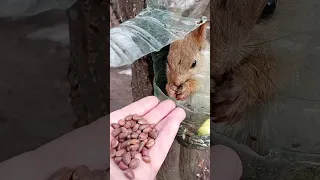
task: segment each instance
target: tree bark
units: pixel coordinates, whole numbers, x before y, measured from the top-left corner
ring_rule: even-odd
[[[131,69],[132,67],[132,90],[133,100],[136,101],[142,98],[153,94],[153,64],[150,56],[146,55],[148,56],[143,57],[132,64]],[[119,23],[124,21],[136,17],[137,13],[141,12],[146,5],[145,1],[141,0],[133,0],[129,3],[125,0],[111,0],[111,6],[113,17],[117,18]],[[113,18],[110,23],[115,24],[115,20]]]
[[[210,169],[210,150],[202,150],[188,149],[183,147],[175,141],[172,146],[167,156],[167,157],[160,170],[157,177],[157,180],[166,180],[170,179],[181,180],[208,180],[210,179],[208,170]],[[154,76],[153,71],[153,63],[150,56],[146,56],[136,61],[132,66],[132,93],[134,101],[138,100],[146,96],[153,95],[153,80]],[[113,11],[112,13],[114,16],[118,16],[119,22],[122,22],[128,19],[132,18],[138,13],[145,7],[145,2],[140,0],[133,0],[128,3],[123,0],[115,0],[111,2]]]
[[[108,23],[109,19],[107,18],[106,11],[109,7],[109,3],[106,1],[94,0],[82,0],[77,2],[68,10],[70,39],[70,60],[68,72],[68,79],[71,87],[70,98],[71,104],[77,117],[74,127],[77,128],[88,124],[109,113],[109,73],[109,58],[107,54],[109,41],[109,27]]]
[[[152,61],[150,56],[146,56],[138,60],[132,64],[132,90],[133,100],[136,101],[144,97],[148,96],[153,95],[153,80],[154,76],[153,71],[153,66]]]

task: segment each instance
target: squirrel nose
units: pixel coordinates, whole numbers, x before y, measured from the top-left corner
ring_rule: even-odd
[[[178,88],[182,86],[186,80],[185,78],[180,76],[181,77],[179,77],[175,79],[174,79],[173,83],[177,88],[178,86]]]
[[[179,82],[175,82],[174,85],[178,88],[180,88],[181,87],[183,83]]]

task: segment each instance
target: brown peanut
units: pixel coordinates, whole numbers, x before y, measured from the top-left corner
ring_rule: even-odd
[[[132,159],[129,165],[129,168],[133,169],[137,168],[140,164],[140,160],[136,158],[135,158],[133,159]]]
[[[125,124],[125,120],[119,120],[118,123],[120,126],[124,126]]]
[[[134,132],[131,134],[131,138],[135,139],[138,138],[139,134],[140,133]]]
[[[134,115],[133,116],[133,120],[138,120],[142,119],[142,116],[136,114]]]
[[[76,179],[80,178],[89,174],[91,174],[91,173],[90,169],[86,166],[85,165],[81,165],[76,168],[75,169],[72,176],[72,179]]]
[[[117,151],[115,156],[119,157],[122,156],[124,155],[122,154],[126,153],[126,150],[125,149],[119,149],[121,150]]]
[[[116,123],[112,123],[111,126],[115,129],[120,128],[120,125]]]
[[[131,161],[131,156],[130,152],[126,152],[122,157],[122,161],[125,165],[129,165],[129,164]]]
[[[131,145],[131,141],[129,140],[125,141],[124,141],[121,146],[121,148],[126,148]]]
[[[147,139],[148,137],[149,136],[145,133],[140,133],[139,136],[139,140],[142,140],[140,141]]]
[[[131,122],[130,120],[131,127],[129,128],[133,128],[135,126],[136,122],[132,120]]]
[[[131,122],[129,121],[127,121],[125,125],[123,127],[127,128],[127,129],[131,127]]]
[[[124,127],[121,127],[121,132],[126,133],[128,133],[128,129]]]
[[[139,149],[139,144],[137,144],[129,146],[129,150],[130,149],[129,151],[136,151]]]
[[[118,152],[114,149],[111,149],[110,151],[110,155],[112,158],[116,156],[116,152]]]
[[[129,115],[124,119],[127,121],[132,120],[133,116],[134,115]]]
[[[139,126],[139,130],[141,130],[141,131],[145,129],[145,128],[149,126],[147,124],[143,124]]]
[[[140,141],[137,139],[131,139],[130,142],[131,145],[139,144]]]
[[[149,139],[145,146],[149,149],[152,147],[153,147],[154,143],[155,145],[155,140],[153,139]]]
[[[152,131],[152,128],[149,126],[143,129],[143,131],[144,133],[148,133]]]
[[[147,121],[145,119],[142,119],[138,120],[138,123],[142,125],[143,124],[147,124]]]
[[[116,150],[119,151],[121,149],[122,143],[119,142],[119,143]]]
[[[142,157],[143,161],[147,162],[145,163],[150,163],[151,162],[151,158],[147,155],[148,156],[144,156]]]
[[[141,143],[140,141],[138,152],[141,152],[146,143],[146,141],[142,141]]]
[[[123,163],[123,161],[120,161],[120,163],[118,165],[121,170],[125,170],[128,169],[128,166]]]
[[[157,133],[153,131],[151,132],[148,133],[148,134],[151,138],[156,139],[157,137]]]
[[[114,159],[117,165],[118,164],[119,164],[120,161],[122,161],[122,157],[115,157],[115,159]]]
[[[132,129],[133,131],[137,131],[139,129],[140,125],[141,124],[135,124],[133,128]]]
[[[119,134],[119,139],[122,140],[120,139],[125,139],[127,137],[128,133],[125,133],[123,132]]]
[[[141,152],[142,156],[150,155],[148,153],[148,149],[144,147]]]
[[[131,169],[127,169],[124,171],[124,175],[130,180],[132,180],[136,177],[135,176],[132,170]]]
[[[112,133],[110,134],[115,137],[116,136],[120,134],[121,130],[120,128],[116,128],[118,129],[113,129]]]
[[[111,142],[111,148],[116,149],[117,145],[118,147],[119,142],[115,139],[114,138]]]

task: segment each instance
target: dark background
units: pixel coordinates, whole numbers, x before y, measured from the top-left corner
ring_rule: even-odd
[[[36,15],[32,17],[14,18],[1,18],[0,21],[0,128],[0,162],[24,152],[32,150],[60,136],[73,130],[73,124],[76,120],[74,113],[69,101],[69,96],[70,86],[67,79],[68,66],[70,53],[69,50],[69,38],[68,19],[65,11],[54,10]],[[111,68],[110,77],[111,84],[110,88],[111,96],[110,106],[111,112],[128,104],[132,101],[130,84],[131,80],[130,71],[130,67]]]

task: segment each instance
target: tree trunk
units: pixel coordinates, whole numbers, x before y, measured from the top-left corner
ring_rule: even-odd
[[[152,61],[150,56],[145,56],[132,64],[132,90],[133,100],[136,101],[142,98],[153,94],[153,68]],[[128,4],[126,0],[112,0],[110,5],[112,10],[110,13],[113,17],[118,19],[118,24],[124,21],[135,17],[137,13],[141,12],[144,7],[145,9],[145,1],[141,0],[132,0]],[[114,26],[118,25],[113,18],[110,23]]]
[[[200,151],[202,150],[187,149],[183,147],[175,141],[172,146],[165,161],[160,170],[157,177],[157,180],[166,180],[170,179],[181,180],[198,180],[200,179],[209,180],[208,170],[210,169],[210,150]],[[135,101],[140,99],[146,96],[153,95],[153,64],[150,56],[146,56],[136,61],[132,66],[132,94]],[[145,7],[145,2],[140,0],[131,0],[129,4],[128,2],[123,0],[113,0],[111,3],[113,17],[117,17],[120,23],[128,19],[132,18],[138,13]],[[114,22],[114,19],[110,20]]]
[[[68,10],[70,37],[70,60],[68,72],[68,78],[71,88],[70,97],[72,106],[78,120],[75,122],[74,127],[77,128],[88,124],[105,115],[110,113],[109,110],[109,76],[108,72],[109,64],[108,56],[106,52],[110,49],[108,47],[109,41],[108,37],[109,30],[108,19],[105,11],[110,7],[108,1],[88,0],[76,1],[75,5]]]

